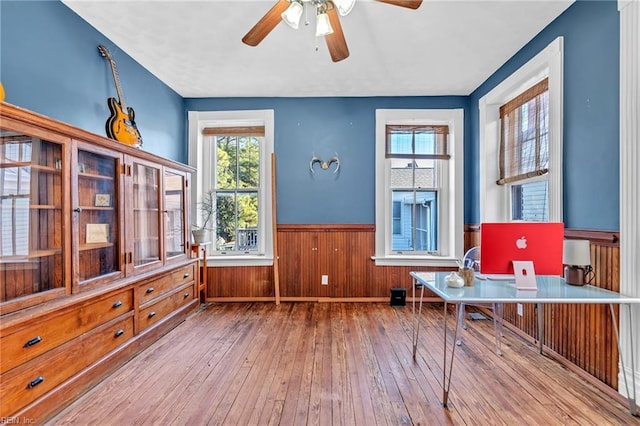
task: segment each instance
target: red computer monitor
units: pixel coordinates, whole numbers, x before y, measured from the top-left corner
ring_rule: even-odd
[[[564,224],[552,222],[510,222],[508,223],[482,223],[480,229],[481,236],[480,253],[480,272],[484,274],[514,274],[512,261],[517,260],[533,261],[536,275],[563,275],[563,252]]]

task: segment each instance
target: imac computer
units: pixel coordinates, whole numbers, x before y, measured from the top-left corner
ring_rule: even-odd
[[[507,223],[482,223],[480,229],[480,278],[484,275],[488,278],[500,279],[500,275],[513,279],[513,261],[532,261],[536,275],[552,275],[561,276],[563,272],[563,254],[564,224],[553,222],[509,222]]]

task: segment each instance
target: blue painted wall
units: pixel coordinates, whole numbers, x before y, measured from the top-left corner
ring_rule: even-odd
[[[102,43],[109,49],[116,63],[126,101],[136,111],[136,121],[144,141],[143,149],[168,158],[183,162],[187,161],[183,99],[59,1],[0,1],[0,77],[6,92],[6,101],[19,106],[80,127],[101,135],[105,135],[105,121],[110,115],[106,101],[108,97],[117,97],[111,72],[107,61],[98,53],[97,46]]]
[[[183,99],[138,64],[59,1],[0,1],[0,78],[7,92],[6,101],[104,135],[104,123],[109,114],[105,99],[116,94],[107,62],[97,52],[97,44],[105,44],[115,58],[128,104],[135,108],[137,121],[145,142],[144,149],[185,163],[187,157],[186,134],[186,110],[275,109],[278,192],[278,222],[285,223],[373,223],[375,215],[374,178],[374,115],[377,108],[465,108],[465,223],[478,223],[478,100],[561,34],[565,41],[564,124],[565,224],[569,228],[619,230],[619,156],[618,135],[619,18],[616,1],[578,1],[516,54],[468,97],[288,98]],[[324,159],[337,151],[342,161],[340,173],[309,173],[308,162],[313,151]]]
[[[472,130],[469,149],[466,153],[470,167],[466,170],[472,181],[478,181],[478,100],[559,36],[564,36],[564,130],[563,134],[564,182],[564,221],[566,227],[582,229],[619,230],[619,15],[616,1],[577,1],[499,69],[470,96],[473,107],[470,117]],[[479,197],[477,185],[467,187],[467,206],[464,219],[468,223],[478,223],[480,214],[477,209]]]
[[[468,97],[363,97],[359,98],[248,98],[226,99],[188,99],[184,102],[187,110],[199,111],[273,109],[275,113],[275,148],[277,167],[277,210],[278,224],[372,224],[375,220],[375,109],[415,109],[422,108],[443,109],[464,108],[468,114]],[[337,152],[340,159],[340,169],[337,174],[321,170],[316,165],[316,173],[310,173],[309,162],[313,153],[325,159]]]

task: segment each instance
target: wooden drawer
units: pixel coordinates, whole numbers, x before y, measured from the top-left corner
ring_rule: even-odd
[[[42,318],[30,323],[26,327],[16,326],[16,332],[9,330],[0,337],[0,346],[2,353],[0,361],[0,373],[3,373],[56,347],[108,321],[133,309],[133,290],[127,290],[102,299],[70,309],[60,315]]]
[[[195,282],[192,282],[190,285],[184,286],[173,293],[141,310],[138,321],[138,332],[142,331],[148,327],[168,316],[176,310],[192,301],[196,297],[195,286]]]
[[[194,280],[195,278],[195,270],[196,264],[192,262],[192,264],[179,268],[157,279],[146,282],[137,287],[139,303],[141,306],[148,302],[172,291],[176,288]]]
[[[0,417],[4,418],[15,413],[20,409],[56,387],[131,338],[134,332],[134,323],[133,312],[129,312],[47,353],[37,357],[4,374],[0,375],[0,392],[2,399],[0,406]]]

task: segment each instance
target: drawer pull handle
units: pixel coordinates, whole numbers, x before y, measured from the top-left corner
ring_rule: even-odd
[[[149,294],[155,291],[156,290],[152,287],[149,287],[146,291],[147,294]]]
[[[27,341],[23,346],[25,348],[30,347],[42,341],[42,338],[39,336],[37,336]]]
[[[185,292],[184,294],[184,298],[188,298],[190,294],[188,293],[190,292]]]
[[[122,306],[122,302],[120,301],[115,301],[117,302],[113,303],[112,308],[117,308],[121,306]]]
[[[121,336],[125,333],[123,329],[120,329],[115,332],[114,337],[116,337],[116,338]]]
[[[189,273],[185,273],[183,276],[183,278],[187,278],[191,275]]]
[[[28,389],[31,389],[38,385],[44,381],[44,377],[42,376],[38,376],[38,377],[29,382],[27,386]]]
[[[148,314],[148,318],[151,318],[155,316],[156,314],[156,312],[152,311]]]

